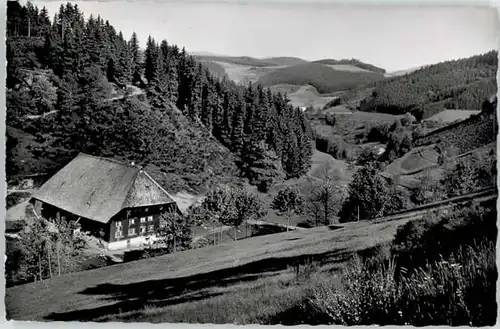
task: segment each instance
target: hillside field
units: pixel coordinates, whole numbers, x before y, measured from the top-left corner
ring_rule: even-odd
[[[274,309],[281,297],[290,294],[290,290],[301,290],[301,286],[291,286],[283,291],[279,283],[291,279],[288,267],[298,260],[311,257],[319,261],[325,269],[338,268],[352,252],[366,249],[391,240],[398,226],[408,221],[407,219],[375,224],[370,222],[351,223],[333,230],[326,227],[268,235],[200,249],[191,250],[174,254],[77,273],[70,274],[41,282],[27,284],[6,289],[7,318],[19,320],[76,320],[85,321],[108,320],[131,321],[172,322],[178,321],[218,323],[225,322],[254,323],[259,317],[283,310],[293,305],[280,305],[281,309]],[[274,293],[262,297],[263,287]],[[240,312],[224,312],[229,308],[235,310],[239,308]],[[249,313],[241,312],[244,309],[254,311]],[[289,295],[284,302],[291,301]]]
[[[433,121],[445,123],[452,123],[456,121],[459,121],[467,119],[473,115],[479,114],[481,112],[478,110],[444,110],[424,120],[425,121]]]

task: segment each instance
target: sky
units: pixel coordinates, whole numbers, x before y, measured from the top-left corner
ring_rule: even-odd
[[[268,57],[283,56],[299,57],[307,60],[355,58],[385,68],[388,72],[412,68],[447,60],[467,57],[499,48],[498,37],[500,29],[498,13],[494,8],[481,7],[391,6],[363,5],[351,6],[339,4],[315,3],[265,2],[256,0],[250,3],[227,0],[223,2],[195,1],[74,1],[86,15],[100,15],[128,38],[136,31],[143,47],[149,34],[159,41],[166,39],[169,43],[186,47],[187,52],[206,52],[234,56]],[[51,1],[33,0],[38,7],[46,6],[52,18],[63,1]]]

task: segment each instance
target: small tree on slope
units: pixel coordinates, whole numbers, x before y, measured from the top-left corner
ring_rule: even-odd
[[[384,209],[389,196],[387,184],[384,180],[378,173],[376,167],[373,165],[369,164],[355,173],[353,180],[349,185],[348,198],[344,203],[340,212],[339,211],[340,222],[344,222],[353,221],[358,219],[363,220],[375,218],[383,214]]]
[[[287,232],[289,229],[290,223],[290,219],[293,214],[302,214],[304,207],[304,198],[296,188],[291,187],[287,187],[279,191],[278,195],[274,198],[272,203],[271,208],[277,211],[281,215],[285,215],[287,219]]]

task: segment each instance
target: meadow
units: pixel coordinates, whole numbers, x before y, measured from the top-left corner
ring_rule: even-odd
[[[276,281],[280,275],[290,276],[288,267],[308,259],[320,260],[329,266],[337,267],[353,252],[369,248],[391,240],[398,226],[410,219],[405,218],[385,223],[374,224],[369,222],[351,223],[332,229],[325,227],[274,234],[198,249],[66,275],[41,282],[31,283],[6,289],[7,318],[21,320],[70,320],[90,321],[105,317],[112,318],[113,314],[135,313],[129,320],[140,320],[140,316],[158,307],[163,315],[170,313],[165,308],[179,309],[179,307],[198,308],[198,313],[210,317],[213,312],[212,303],[224,304],[229,307],[237,296],[247,295],[246,307],[253,310],[254,319],[272,310],[264,306],[271,301],[263,299],[255,306],[257,298],[251,294],[260,292],[253,289],[255,284],[273,284],[267,280],[273,276]],[[269,294],[270,298],[277,304],[280,295]],[[231,322],[227,317],[236,317],[239,312],[225,315],[225,322]],[[212,322],[215,318],[206,318],[204,322]],[[282,290],[277,284],[273,291]],[[188,298],[190,302],[182,305]],[[148,320],[155,320],[151,315]],[[202,321],[198,318],[191,320]]]

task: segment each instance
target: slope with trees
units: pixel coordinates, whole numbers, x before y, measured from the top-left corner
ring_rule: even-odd
[[[279,84],[310,85],[314,86],[320,93],[329,93],[353,88],[359,85],[368,83],[384,79],[383,74],[375,72],[351,72],[336,70],[326,65],[318,63],[305,63],[286,67],[275,70],[259,78],[258,82],[266,86],[270,86]]]
[[[331,59],[323,59],[321,60],[313,61],[313,63],[316,63],[330,65],[351,65],[365,70],[379,73],[383,74],[387,71],[384,69],[368,63],[363,62],[357,59],[343,59],[339,60]]]
[[[129,41],[107,21],[92,15],[86,20],[76,4],[62,5],[51,22],[45,9],[40,10],[29,3],[24,7],[17,2],[8,2],[7,55],[7,124],[38,137],[45,145],[37,151],[39,157],[56,159],[60,167],[78,152],[117,157],[151,167],[158,181],[174,184],[173,190],[178,190],[182,186],[196,190],[219,180],[234,180],[237,164],[242,175],[264,190],[275,177],[283,176],[287,178],[300,176],[308,170],[312,151],[310,127],[300,110],[292,107],[284,95],[274,93],[257,85],[238,85],[226,79],[219,80],[184,50],[163,40],[159,42],[149,37],[145,51],[139,50],[138,39],[134,33]],[[108,100],[114,90],[125,89],[130,85],[135,85],[145,90],[145,96],[126,97],[117,101]],[[26,115],[44,113],[56,110],[55,115],[40,118],[35,122],[25,120]]]
[[[408,74],[376,82],[372,94],[361,103],[360,107],[362,111],[402,114],[411,111],[418,119],[430,117],[443,109],[456,109],[479,110],[484,100],[491,95],[496,93],[497,86],[496,81],[496,75],[498,64],[497,51],[491,51],[484,54],[458,60],[448,61],[424,67]]]

